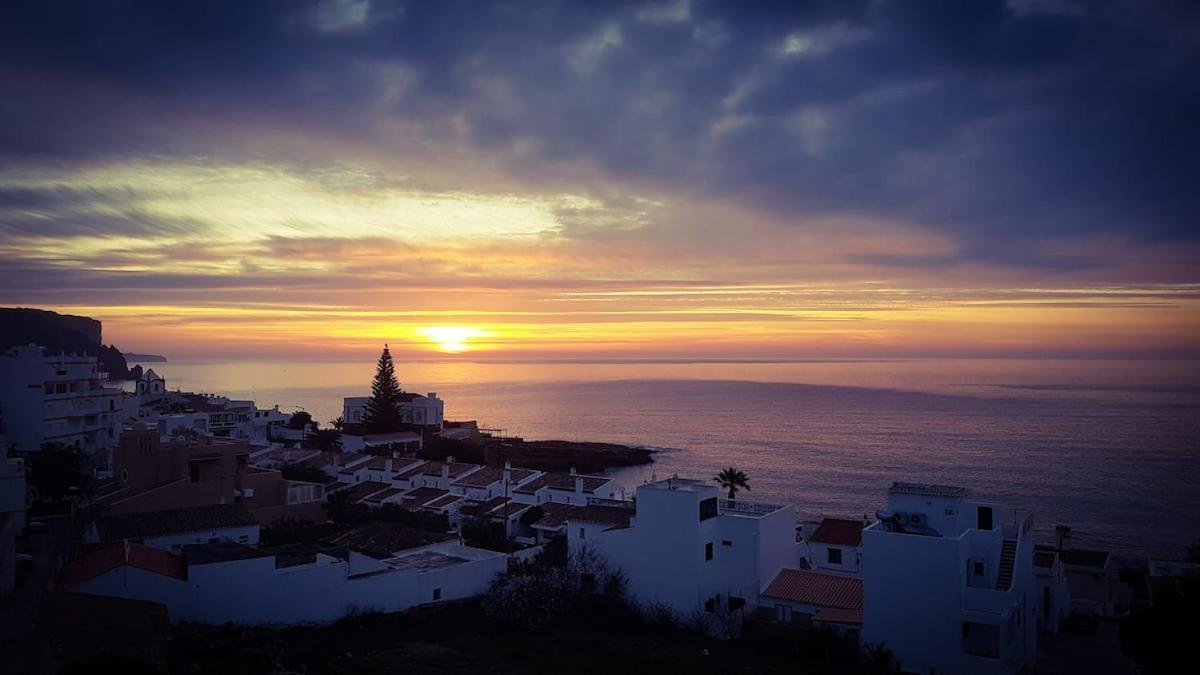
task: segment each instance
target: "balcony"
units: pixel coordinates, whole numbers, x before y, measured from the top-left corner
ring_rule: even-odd
[[[774,513],[787,507],[783,505],[761,502],[739,500],[719,499],[718,503],[719,513],[723,515],[731,515],[746,516],[758,518]]]

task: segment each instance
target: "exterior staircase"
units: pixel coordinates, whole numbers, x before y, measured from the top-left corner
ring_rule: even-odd
[[[1014,564],[1017,545],[1016,540],[1006,540],[1003,541],[996,586],[997,590],[1009,590],[1012,584]]]

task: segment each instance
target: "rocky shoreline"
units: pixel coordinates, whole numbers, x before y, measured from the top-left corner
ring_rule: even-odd
[[[653,451],[647,448],[627,446],[613,443],[554,440],[512,440],[489,445],[486,449],[488,463],[501,464],[510,461],[513,465],[551,471],[565,471],[573,468],[581,473],[597,473],[611,468],[649,464],[653,462]]]

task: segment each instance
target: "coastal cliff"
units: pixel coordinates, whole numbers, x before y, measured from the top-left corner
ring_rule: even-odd
[[[63,352],[89,355],[97,357],[100,370],[107,372],[112,379],[128,379],[130,375],[127,363],[121,352],[115,346],[102,344],[102,323],[89,317],[61,314],[51,311],[28,308],[0,308],[0,350],[31,343],[43,346],[52,354]]]

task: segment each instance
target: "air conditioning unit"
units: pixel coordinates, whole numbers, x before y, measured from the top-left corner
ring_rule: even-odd
[[[923,513],[907,513],[908,524],[915,528],[924,528],[927,524],[927,516]]]

